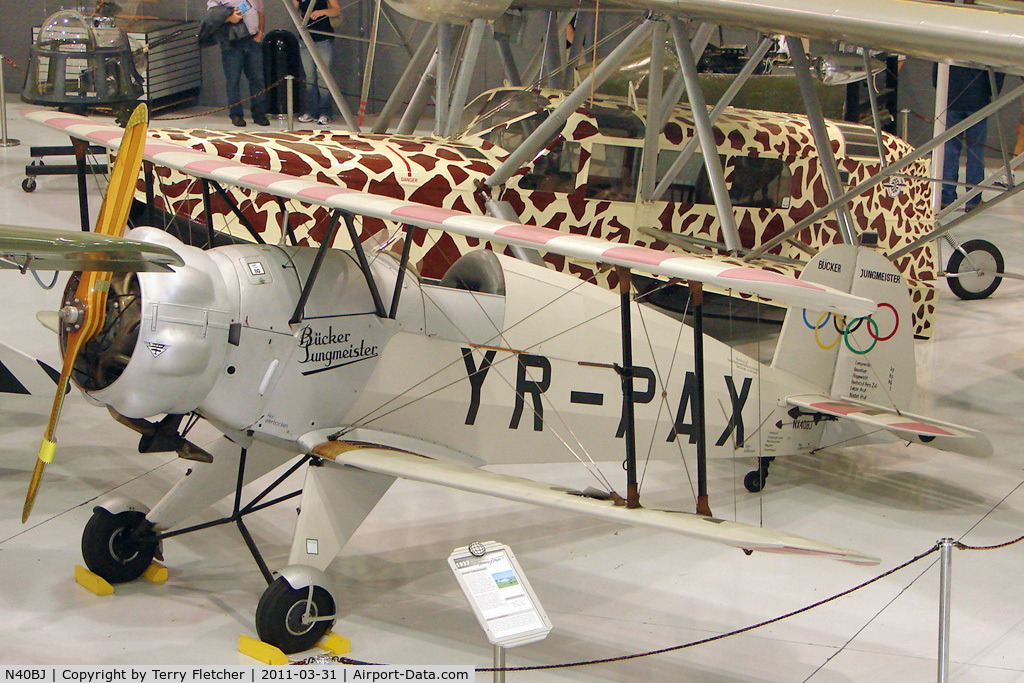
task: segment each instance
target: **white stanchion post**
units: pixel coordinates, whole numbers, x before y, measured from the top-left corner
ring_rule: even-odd
[[[285,129],[290,132],[294,130],[294,76],[290,74],[286,76],[286,103],[286,110]]]
[[[505,648],[499,645],[495,645],[493,649],[493,679],[494,683],[505,683],[505,667],[506,657]]]
[[[940,566],[939,634],[938,645],[938,666],[937,679],[939,683],[944,683],[948,682],[949,664],[949,637],[951,584],[952,554],[954,540],[950,538],[940,539],[941,552]]]
[[[6,148],[16,146],[20,144],[20,140],[8,137],[7,123],[6,100],[5,82],[3,72],[3,62],[6,57],[0,53],[0,147]]]

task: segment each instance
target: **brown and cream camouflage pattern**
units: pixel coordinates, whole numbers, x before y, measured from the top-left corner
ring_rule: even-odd
[[[451,139],[420,136],[353,134],[328,131],[264,132],[165,129],[150,134],[260,167],[377,194],[475,213],[484,213],[487,196],[483,183],[510,152],[494,143],[539,112],[558,106],[564,92],[532,91],[536,106],[500,120],[501,109],[488,111],[488,94],[481,96],[483,108],[470,134]],[[660,249],[677,249],[640,231],[644,228],[664,230],[717,243],[725,243],[713,204],[682,201],[642,201],[601,198],[587,187],[594,150],[644,145],[621,121],[643,122],[645,106],[629,107],[624,99],[601,95],[573,114],[545,151],[552,153],[568,142],[574,147],[574,175],[559,180],[543,174],[544,153],[516,173],[492,198],[508,201],[522,222]],[[749,157],[781,160],[788,169],[789,184],[781,207],[736,206],[735,213],[744,250],[760,245],[828,203],[828,194],[808,122],[804,116],[728,108],[715,124],[715,135],[730,189],[745,181],[737,168]],[[933,209],[926,161],[917,162],[905,169],[906,177],[892,178],[852,201],[851,211],[859,232],[874,231],[883,253],[891,253],[933,229]],[[851,187],[877,173],[882,166],[870,127],[830,122],[826,123],[845,186]],[[914,309],[915,335],[930,337],[935,304],[936,253],[931,244],[901,258],[896,265],[907,278]],[[154,192],[155,208],[205,224],[201,182],[157,167]],[[481,246],[476,240],[415,230],[413,259],[424,277],[439,278],[463,252]],[[271,243],[281,240],[285,213],[276,197],[225,187],[262,238]],[[323,238],[330,219],[325,208],[292,204],[286,207],[289,225],[299,243],[318,244]],[[662,131],[661,150],[681,150],[695,133],[689,107],[678,106]],[[841,241],[836,221],[831,216],[802,230],[795,237],[813,251]],[[760,259],[755,264],[786,274],[797,275],[808,254],[786,242],[771,253],[784,260]],[[551,266],[614,287],[615,271],[596,271],[592,264],[569,262],[558,256],[544,256]],[[249,237],[220,196],[210,193],[214,227],[241,237]],[[888,163],[911,151],[909,144],[887,134],[883,139]],[[361,239],[400,227],[356,217]],[[340,247],[349,241],[343,229],[336,241]],[[137,190],[141,199],[146,189],[141,179]],[[501,100],[492,92],[490,102]]]

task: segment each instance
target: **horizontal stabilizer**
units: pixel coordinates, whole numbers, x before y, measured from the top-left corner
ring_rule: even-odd
[[[434,460],[407,452],[354,442],[329,441],[313,447],[312,454],[375,473],[445,486],[459,490],[490,495],[507,500],[534,504],[630,525],[647,527],[748,550],[824,557],[855,564],[874,565],[880,561],[875,557],[782,532],[679,511],[650,508],[628,509],[613,502],[553,485]]]
[[[532,225],[519,224],[495,217],[472,214],[364,192],[264,169],[190,148],[167,140],[147,140],[143,158],[160,166],[177,170],[187,175],[364,216],[429,229],[435,229],[504,245],[539,250],[586,261],[620,266],[643,273],[706,283],[719,288],[759,296],[821,312],[832,311],[858,316],[870,315],[876,308],[874,302],[832,288],[744,265],[738,260],[717,260],[674,252],[660,251]],[[116,150],[124,131],[115,126],[72,114],[48,110],[23,111],[25,118],[62,131],[74,137]]]
[[[27,270],[60,271],[145,272],[169,272],[172,266],[182,266],[183,262],[174,251],[167,247],[125,238],[88,232],[33,228],[21,226],[0,225],[0,268]]]
[[[876,430],[886,430],[901,439],[930,446],[941,450],[976,456],[987,456],[992,454],[991,442],[982,434],[970,428],[917,415],[850,399],[838,399],[823,395],[797,395],[787,397],[787,403],[806,413],[815,413],[852,421]]]

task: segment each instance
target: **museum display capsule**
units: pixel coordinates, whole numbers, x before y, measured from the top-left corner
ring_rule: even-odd
[[[125,32],[113,24],[113,20],[105,17],[89,18],[74,10],[62,10],[50,16],[43,25],[31,50],[29,67],[21,99],[28,103],[72,109],[100,105],[114,105],[138,99],[142,94],[142,81],[134,65],[132,50]]]

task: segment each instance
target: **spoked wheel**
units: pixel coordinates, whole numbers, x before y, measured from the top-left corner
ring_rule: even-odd
[[[987,298],[997,290],[1003,278],[997,274],[1003,272],[1004,266],[1003,258],[999,250],[994,244],[982,239],[974,239],[961,244],[959,249],[954,250],[946,267],[946,273],[958,275],[955,277],[947,277],[947,282],[952,292],[959,298],[965,300],[975,300]]]
[[[152,562],[158,546],[157,542],[138,535],[135,531],[145,521],[145,513],[138,511],[124,511],[113,515],[103,508],[97,507],[82,534],[82,552],[85,563],[90,570],[111,583],[123,583],[131,581],[142,575]]]
[[[284,577],[278,577],[264,592],[258,604],[255,618],[257,634],[262,641],[280,648],[286,655],[311,649],[333,626],[336,615],[335,601],[326,589],[316,586],[294,589]]]

